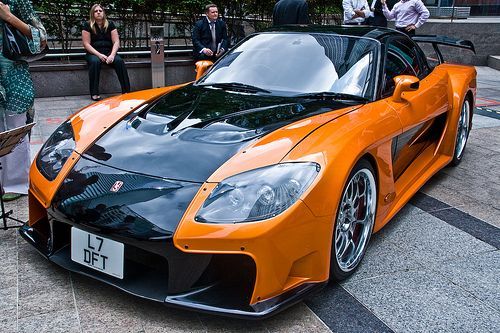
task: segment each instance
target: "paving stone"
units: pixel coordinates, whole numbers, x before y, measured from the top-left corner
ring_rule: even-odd
[[[2,265],[0,265],[0,288],[4,289],[7,288],[12,287],[16,287],[17,289],[17,264],[2,263]]]
[[[61,268],[55,269],[55,265],[51,265],[42,269],[33,269],[28,265],[25,264],[19,267],[19,280],[24,282],[19,285],[19,296],[24,297],[36,294],[45,293],[51,291],[62,292],[67,291],[70,287],[70,282],[69,273],[60,269]]]
[[[485,206],[481,203],[474,200],[470,200],[462,205],[460,210],[462,210],[475,217],[483,221],[500,228],[500,209],[492,206]]]
[[[36,333],[40,332],[61,333],[76,333],[81,331],[77,316],[75,311],[58,311],[35,315],[28,317],[18,319],[18,333]]]
[[[17,286],[11,286],[13,287],[9,287],[5,288],[5,287],[0,288],[0,311],[3,309],[4,310],[8,311],[13,308],[17,307]],[[0,313],[0,318],[4,317],[5,316]]]
[[[64,270],[60,267],[38,256],[34,258],[33,263],[25,262],[20,262],[18,266],[18,271],[19,279],[23,281],[36,281],[38,286],[31,286],[39,290],[43,290],[56,284],[68,282],[68,272]]]
[[[281,332],[308,333],[312,332],[316,333],[325,332],[331,332],[331,330],[302,302],[272,317],[261,322],[269,332]]]
[[[2,258],[2,265],[7,266],[17,266],[17,246],[12,247],[8,244],[6,244],[7,248],[3,249],[3,244],[0,244],[0,258]],[[1,273],[2,269],[0,269]]]
[[[403,211],[395,217],[385,229],[382,237],[391,237],[391,241],[416,260],[420,261],[422,264],[426,264],[430,261],[437,261],[462,257],[468,257],[474,254],[495,250],[495,248],[454,227],[411,205],[406,205]]]
[[[17,331],[17,321],[14,316],[13,318],[6,318],[4,319],[0,318],[0,332],[5,333],[16,333]]]
[[[58,311],[75,311],[75,304],[72,290],[68,287],[66,288],[54,287],[54,288],[45,290],[44,292],[36,292],[25,295],[19,294],[18,318],[30,317],[33,313],[40,314]]]
[[[3,230],[3,221],[0,221],[0,245],[3,245],[5,241],[12,240],[10,239],[15,239],[16,234],[16,230],[14,229]]]
[[[195,333],[207,332],[206,326],[202,322],[199,317],[198,313],[190,311],[169,308],[159,303],[138,299],[136,304],[138,309],[138,316],[146,333],[150,333],[171,332],[175,333],[188,332],[197,332]]]
[[[13,229],[5,231],[1,229],[3,227],[3,223],[0,222],[1,226],[0,229],[0,233],[7,232],[1,239],[0,237],[0,254],[2,259],[6,259],[11,256],[7,256],[8,252],[16,254],[15,253],[17,250],[17,240],[15,235]]]
[[[205,327],[207,332],[229,333],[230,332],[246,332],[251,333],[268,332],[263,323],[259,321],[252,321],[240,319],[228,318],[217,316],[212,315],[200,314],[199,316],[202,322]]]
[[[129,332],[140,332],[144,331],[139,311],[135,303],[136,298],[121,291],[94,280],[72,274],[73,280],[73,285],[80,322],[83,331]]]
[[[479,300],[475,297],[439,274],[431,271],[413,271],[409,272],[398,272],[393,275],[376,278],[368,280],[354,281],[343,286],[379,318],[397,332],[448,332],[452,333],[461,332],[500,332],[500,313]]]
[[[483,302],[500,311],[500,250],[483,253],[464,259],[450,260],[434,263],[430,263],[428,268],[440,273],[455,284],[474,295]]]
[[[494,202],[489,202],[479,201],[471,196],[468,196],[464,194],[458,196],[456,191],[445,186],[437,185],[431,182],[422,188],[422,192],[447,204],[490,224],[500,228],[500,210],[491,205]]]
[[[331,282],[319,293],[306,299],[305,303],[310,307],[333,332],[354,333],[362,332],[379,333],[394,333],[389,327],[375,316],[341,286],[337,283]]]
[[[18,244],[18,259],[20,265],[27,264],[32,264],[50,266],[48,260],[44,257],[31,245],[24,240],[25,239],[20,238]]]
[[[0,304],[0,332],[4,333],[3,332],[1,328],[2,326],[1,322],[4,321],[7,326],[7,322],[11,322],[12,320],[16,325],[17,312],[17,308],[15,303],[11,305],[12,306],[2,308]]]
[[[498,122],[499,120],[493,118],[480,115],[476,113],[473,117],[473,130],[482,129],[480,128],[498,127]]]
[[[144,328],[137,314],[130,311],[117,310],[117,308],[112,306],[108,307],[102,307],[94,308],[96,307],[79,306],[78,309],[81,327],[84,332],[144,332]]]
[[[496,133],[498,130],[498,126],[496,127],[491,127],[478,129],[475,131],[474,127],[470,133],[469,141],[481,146],[491,150],[497,153],[500,153],[500,139]],[[466,147],[466,154],[468,153],[468,149]],[[489,161],[483,159],[484,163],[485,162]]]
[[[357,270],[348,280],[360,280],[379,276],[392,273],[398,271],[405,271],[417,269],[422,267],[419,261],[396,245],[390,241],[391,237],[383,237],[378,234],[374,234],[371,239],[366,254]]]
[[[447,176],[440,179],[438,184],[434,183],[434,185],[447,188],[454,192],[456,197],[457,192],[461,194],[462,201],[474,199],[476,201],[482,202],[484,206],[495,204],[497,200],[500,201],[500,172],[498,175],[499,182],[496,184],[488,180],[484,175],[488,171],[476,168],[480,173],[482,170],[482,176],[475,172],[459,173],[452,175],[448,174]],[[498,161],[500,164],[500,153]]]

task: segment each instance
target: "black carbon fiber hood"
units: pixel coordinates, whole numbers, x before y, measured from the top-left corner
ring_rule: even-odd
[[[162,97],[154,104],[142,111],[134,114],[120,122],[107,132],[90,148],[85,152],[84,156],[99,163],[130,172],[152,176],[185,181],[202,183],[222,164],[251,142],[273,131],[290,123],[313,115],[349,106],[347,104],[333,101],[323,101],[266,95],[247,94],[191,85],[172,92]]]

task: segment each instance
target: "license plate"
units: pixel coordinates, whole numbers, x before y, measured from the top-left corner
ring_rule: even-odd
[[[76,262],[109,275],[122,279],[123,279],[124,247],[124,244],[116,241],[92,234],[76,228],[71,228],[71,259]]]

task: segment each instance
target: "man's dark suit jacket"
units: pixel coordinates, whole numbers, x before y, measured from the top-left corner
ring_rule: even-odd
[[[273,11],[273,25],[275,26],[289,24],[309,24],[308,7],[308,3],[304,0],[279,0],[275,5]]]
[[[193,50],[193,54],[196,60],[215,60],[215,56],[213,57],[208,57],[199,52],[204,48],[211,48],[212,40],[212,36],[208,20],[205,16],[202,19],[196,22],[193,28],[192,35]],[[216,37],[216,47],[221,42],[220,48],[223,48],[226,52],[228,49],[228,42],[227,29],[226,25],[222,20],[218,19],[215,23]],[[217,50],[211,50],[215,53]]]

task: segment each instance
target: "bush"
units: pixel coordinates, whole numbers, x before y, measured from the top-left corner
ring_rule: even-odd
[[[194,23],[203,14],[205,5],[211,2],[210,0],[166,0],[162,1],[154,0],[106,0],[100,2],[106,9],[108,16],[116,22],[120,29],[122,45],[128,48],[142,46],[141,42],[148,39],[148,25],[162,25],[168,21],[168,34],[179,34],[183,36],[187,45],[190,41],[190,32]],[[82,23],[88,19],[91,2],[80,0],[38,0],[33,2],[36,8],[41,14],[45,26],[53,41],[53,47],[59,47],[64,51],[69,51],[72,47],[73,43],[80,40]],[[253,29],[257,31],[271,25],[272,10],[276,0],[221,0],[214,2],[218,5],[219,13],[228,25],[228,31],[231,42],[236,42],[244,37],[243,21],[251,22]],[[327,18],[329,14],[342,13],[341,0],[313,0],[309,2],[311,22],[320,24],[330,22]],[[169,28],[172,21],[174,28]]]

